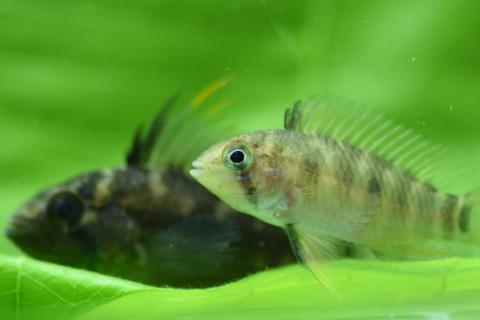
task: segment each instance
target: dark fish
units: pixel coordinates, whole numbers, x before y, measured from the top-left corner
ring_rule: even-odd
[[[220,115],[214,112],[219,104],[207,107],[205,101],[209,96],[208,91],[196,97],[190,109],[172,111],[176,98],[169,99],[144,136],[139,129],[127,156],[127,165],[121,168],[100,170],[82,175],[40,193],[21,207],[13,216],[7,234],[24,252],[36,258],[95,271],[149,284],[182,287],[205,287],[218,285],[241,278],[255,272],[293,262],[294,258],[290,252],[289,241],[281,230],[245,215],[238,214],[186,174],[184,168],[200,151],[211,144]]]

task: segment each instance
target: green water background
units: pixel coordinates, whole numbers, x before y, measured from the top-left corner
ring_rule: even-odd
[[[57,1],[23,1],[3,0],[0,10],[0,229],[4,227],[9,214],[20,204],[38,190],[84,171],[121,164],[133,131],[138,124],[149,120],[167,96],[179,90],[194,92],[212,81],[228,74],[234,75],[232,116],[237,126],[247,130],[281,125],[281,112],[295,100],[318,93],[338,95],[379,109],[436,141],[447,144],[465,144],[468,148],[478,149],[480,85],[480,4],[474,1],[405,1],[400,4],[392,1]],[[10,253],[17,252],[1,237],[0,250]]]
[[[467,158],[480,153],[480,108],[480,4],[476,1],[195,1],[31,1],[1,0],[0,9],[0,229],[4,229],[10,214],[25,200],[41,189],[88,170],[121,165],[133,132],[139,123],[149,121],[166,97],[179,90],[190,96],[209,83],[228,74],[235,77],[229,90],[233,102],[230,115],[237,126],[244,130],[281,126],[282,111],[294,101],[315,94],[341,96],[373,107],[422,133],[434,141],[467,149]],[[2,236],[0,240],[0,253],[18,255],[19,251]]]

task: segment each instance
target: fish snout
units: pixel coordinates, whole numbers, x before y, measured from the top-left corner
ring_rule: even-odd
[[[189,172],[192,177],[197,178],[201,175],[204,169],[200,161],[196,160],[192,162],[192,168]]]
[[[14,214],[11,219],[10,223],[5,231],[5,235],[12,240],[15,240],[19,238],[27,236],[33,233],[35,229],[31,220],[30,219],[18,214]]]

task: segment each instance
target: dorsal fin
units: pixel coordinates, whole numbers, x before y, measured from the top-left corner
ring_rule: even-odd
[[[164,128],[167,117],[173,107],[179,96],[178,94],[168,99],[150,125],[149,129],[145,135],[142,134],[142,127],[140,126],[137,130],[129,150],[126,157],[127,166],[143,166],[147,164],[150,158],[153,149]]]
[[[371,109],[359,107],[336,98],[319,98],[315,96],[304,102],[300,101],[296,102],[293,107],[285,112],[285,129],[295,130],[314,135],[325,135],[359,148],[368,153],[379,157],[411,174],[422,180],[431,181],[436,171],[440,157],[446,149],[430,142],[421,135],[413,131],[395,123],[381,115],[377,115]]]
[[[198,154],[212,144],[233,133],[233,129],[225,122],[225,108],[228,104],[227,100],[212,96],[226,85],[232,78],[226,77],[217,80],[202,90],[189,101],[175,104],[179,100],[177,96],[170,98],[152,122],[144,137],[139,129],[135,136],[127,158],[128,165],[142,166],[153,168],[158,168],[170,166],[183,169],[191,163]]]

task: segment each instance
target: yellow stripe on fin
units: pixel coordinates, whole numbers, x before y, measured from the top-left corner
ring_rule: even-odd
[[[190,101],[180,102],[177,108],[171,112],[165,122],[165,127],[155,146],[155,151],[149,164],[151,168],[161,168],[169,166],[185,169],[190,166],[192,161],[205,149],[209,146],[229,136],[233,135],[234,131],[226,115],[226,106],[229,105],[227,100],[221,96],[213,99],[213,95],[219,92],[233,77],[227,76],[217,80],[203,89]]]
[[[228,84],[233,78],[233,76],[229,75],[224,77],[223,77],[215,81],[206,87],[202,90],[193,98],[191,103],[192,109],[196,109],[198,107],[207,99],[211,96],[221,88]]]
[[[220,112],[226,108],[227,106],[231,105],[231,103],[230,101],[226,99],[222,99],[214,104],[207,110],[207,114],[208,116],[212,116]]]

